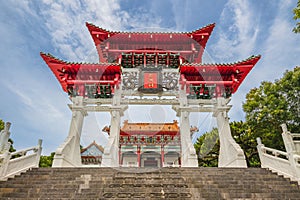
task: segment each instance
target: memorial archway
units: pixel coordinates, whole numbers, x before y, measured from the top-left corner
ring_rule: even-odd
[[[211,24],[197,30],[189,32],[167,32],[163,33],[147,32],[123,32],[109,31],[88,23],[86,25],[94,41],[99,57],[99,63],[95,64],[85,63],[71,63],[60,60],[49,54],[41,53],[41,55],[60,83],[64,92],[68,93],[72,102],[69,106],[72,112],[72,117],[69,134],[65,141],[56,151],[53,164],[54,167],[69,167],[81,166],[79,147],[83,121],[88,112],[109,112],[111,116],[109,141],[104,151],[102,163],[103,167],[120,167],[120,143],[123,136],[120,137],[121,131],[121,117],[129,105],[171,105],[179,119],[178,143],[180,144],[180,167],[198,167],[197,156],[190,137],[190,127],[189,116],[191,112],[212,112],[217,121],[220,143],[219,167],[246,167],[246,161],[242,150],[232,137],[230,132],[229,121],[227,114],[231,107],[229,103],[231,95],[235,93],[250,71],[259,60],[261,56],[252,56],[240,62],[225,64],[207,64],[202,62],[203,53],[207,42],[215,25]],[[139,157],[139,143],[135,141],[135,151]],[[164,146],[163,142],[158,142],[156,146]],[[149,96],[153,98],[144,98]]]

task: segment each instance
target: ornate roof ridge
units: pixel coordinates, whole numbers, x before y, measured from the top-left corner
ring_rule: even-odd
[[[216,23],[211,23],[203,27],[197,29],[193,31],[187,33],[195,33],[204,29],[210,28],[214,28]]]
[[[81,148],[81,153],[85,152],[86,151],[91,147],[93,146],[93,145],[97,148],[102,152],[104,152],[104,148],[100,145],[95,142],[95,139],[93,142],[86,147],[82,149]]]
[[[54,61],[58,63],[65,64],[66,62],[53,56],[52,54],[48,53],[40,52],[41,57],[46,61],[47,60],[52,59]]]
[[[175,125],[177,123],[172,122],[162,123],[164,122],[158,123],[160,122],[155,123],[147,122],[131,122],[133,123],[128,123],[128,125],[138,125],[136,124],[141,125],[145,125],[143,124],[148,125],[157,125],[164,124],[162,125],[169,124]]]
[[[152,31],[154,32],[148,31],[115,31],[111,31],[100,27],[88,22],[86,22],[86,26],[88,27],[90,26],[101,30],[107,33],[116,34],[124,33],[127,34],[193,34],[205,29],[209,28],[213,28],[215,25],[215,23],[207,24],[209,25],[204,26],[192,31],[176,32],[178,31],[162,32],[158,32]]]
[[[177,125],[178,123],[178,121],[177,120],[173,120],[173,122],[128,122],[128,120],[124,120],[123,124],[126,125],[124,124],[129,125],[169,125],[169,124],[173,125]]]
[[[261,55],[253,55],[243,60],[234,62],[232,63],[186,63],[181,65],[186,66],[208,66],[206,65],[215,66],[229,66],[233,65],[246,63],[250,61],[254,61],[260,59]]]
[[[61,64],[72,65],[70,64],[77,65],[109,65],[120,66],[120,64],[116,63],[103,63],[105,62],[98,63],[94,63],[78,62],[73,62],[65,61],[61,59],[54,57],[52,54],[48,53],[40,52],[41,57],[46,61],[47,58],[47,60],[52,59],[53,61],[51,62],[55,61],[57,64]]]

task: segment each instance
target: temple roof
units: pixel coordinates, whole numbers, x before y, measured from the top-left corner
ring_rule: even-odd
[[[107,30],[103,28],[97,26],[91,23],[87,22],[86,21],[86,25],[90,31],[90,32],[93,31],[98,32],[104,34],[110,34],[109,37],[113,36],[115,34],[178,34],[182,35],[183,34],[187,34],[188,36],[193,35],[201,34],[205,34],[215,27],[215,23],[209,24],[205,26],[192,31],[186,32],[178,32],[174,31],[166,32],[153,32],[147,31],[149,32],[137,31],[113,31]]]
[[[113,81],[111,82],[117,81],[115,75],[121,73],[121,68],[119,64],[115,63],[74,63],[63,61],[54,57],[50,54],[46,54],[42,52],[40,54],[60,83],[64,91],[67,92],[67,87],[77,82],[84,81],[85,83],[92,82],[90,83],[105,81]]]
[[[260,59],[261,55],[252,55],[246,59],[232,63],[184,63],[180,66],[191,67],[199,67],[208,66],[212,67],[221,66],[234,66],[251,65],[255,65],[259,59]]]
[[[60,83],[64,91],[74,96],[82,96],[90,98],[111,98],[114,93],[114,85],[118,87],[122,77],[124,83],[128,84],[130,89],[137,89],[143,84],[141,78],[136,75],[126,75],[122,74],[122,69],[137,68],[133,71],[142,71],[147,68],[168,69],[179,69],[180,77],[179,82],[182,88],[187,84],[187,93],[193,91],[198,95],[197,98],[201,98],[204,89],[208,87],[215,88],[215,93],[210,96],[229,96],[236,91],[251,70],[260,58],[260,55],[250,57],[245,60],[233,63],[202,63],[202,56],[207,42],[216,24],[210,24],[206,26],[190,32],[132,32],[110,31],[96,26],[90,23],[85,23],[95,43],[99,56],[99,63],[73,63],[64,61],[56,58],[49,54],[41,53],[41,56],[52,71]],[[140,131],[151,124],[140,124]],[[169,77],[165,76],[162,81],[168,81]]]
[[[60,83],[64,91],[68,93],[68,86],[76,84],[109,84],[114,85],[120,81],[119,77],[121,73],[121,65],[117,63],[73,63],[64,61],[56,58],[49,54],[41,53],[42,57],[48,65]],[[233,63],[212,63],[208,64],[204,63],[183,63],[179,66],[179,70],[186,80],[181,79],[181,81],[186,81],[187,84],[199,85],[200,84],[220,84],[232,88],[232,93],[236,92],[238,88],[247,75],[262,56],[258,55],[259,56],[252,56],[244,60]]]
[[[219,83],[224,86],[232,88],[232,93],[236,92],[238,88],[243,81],[254,66],[257,63],[261,56],[259,55],[257,56],[252,56],[245,60],[233,63],[225,64],[226,63],[220,64],[195,64],[185,63],[180,66],[180,72],[186,80],[181,80],[193,84],[215,84]]]
[[[165,134],[169,134],[176,135],[178,132],[179,134],[179,128],[177,120],[175,120],[171,123],[147,123],[143,122],[135,123],[129,123],[128,120],[125,120],[123,124],[123,126],[120,131],[121,133],[121,135],[128,135],[137,134],[146,135]]]
[[[81,156],[101,156],[104,151],[104,148],[100,145],[98,145],[94,140],[92,143],[85,148],[81,149]]]
[[[149,129],[154,130],[159,130],[174,131],[178,131],[179,129],[178,123],[177,120],[175,120],[171,123],[155,123],[143,122],[133,123],[129,123],[128,120],[125,120],[122,128],[120,129],[123,131],[149,131]]]
[[[90,23],[85,23],[93,39],[98,51],[100,61],[104,61],[115,60],[120,53],[124,53],[146,49],[157,50],[163,50],[167,52],[181,52],[181,56],[191,57],[193,54],[193,62],[201,63],[203,53],[207,42],[216,24],[210,24],[202,28],[189,32],[132,32],[110,31],[96,26]]]

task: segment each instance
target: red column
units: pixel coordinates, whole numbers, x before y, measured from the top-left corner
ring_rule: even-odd
[[[220,88],[220,86],[218,84],[216,87],[216,97],[221,97],[222,95]]]
[[[137,146],[137,157],[138,167],[140,167],[140,146]]]

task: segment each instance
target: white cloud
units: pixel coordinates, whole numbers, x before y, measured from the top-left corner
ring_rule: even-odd
[[[261,81],[273,81],[282,77],[284,72],[287,70],[290,70],[300,63],[299,54],[300,56],[299,35],[292,33],[293,24],[291,20],[292,14],[291,9],[296,5],[291,1],[282,0],[277,2],[277,9],[275,9],[274,18],[271,22],[271,25],[268,27],[264,27],[264,32],[267,36],[261,43],[257,43],[255,48],[258,53],[263,55],[261,59],[252,70],[242,84],[237,93],[233,95],[232,102],[233,107],[230,114],[234,120],[238,120],[243,119],[244,115],[242,111],[242,102],[248,92],[251,88],[258,87]]]
[[[129,26],[140,30],[151,27],[158,27],[160,19],[150,14],[145,10],[141,9],[137,9],[135,13],[131,16],[125,11],[121,9],[118,1],[105,0],[101,1],[92,0],[74,1],[71,0],[59,2],[47,0],[42,7],[42,17],[44,18],[47,30],[51,37],[53,45],[60,54],[70,61],[75,61],[96,62],[98,61],[95,48],[89,33],[85,26],[85,22],[90,22],[105,29],[114,30],[123,30]]]
[[[172,5],[172,9],[174,14],[174,18],[176,26],[176,30],[180,30],[181,31],[185,30],[186,26],[187,18],[186,20],[186,15],[188,11],[187,10],[187,1],[173,1]]]
[[[282,0],[278,2],[277,7],[274,18],[270,26],[266,28],[265,32],[267,33],[268,37],[260,44],[259,48],[262,54],[262,58],[258,65],[259,67],[254,68],[251,76],[256,78],[251,82],[256,86],[263,80],[272,81],[281,77],[285,71],[293,68],[300,63],[299,53],[300,55],[299,35],[292,32],[293,27],[294,25],[292,20],[292,10],[295,5],[295,3],[289,0]]]
[[[220,24],[217,28],[217,36],[218,40],[216,44],[214,45],[213,50],[216,57],[217,58],[223,61],[226,60],[226,61],[231,60],[234,58],[247,58],[251,55],[256,44],[257,37],[259,32],[259,26],[258,26],[260,18],[255,12],[254,8],[251,5],[248,0],[230,0],[225,6],[221,15]]]
[[[279,4],[279,7],[277,15],[272,25],[269,29],[269,36],[265,43],[263,48],[266,62],[264,66],[265,69],[272,67],[273,70],[269,71],[270,76],[277,78],[282,75],[284,71],[288,68],[294,67],[299,64],[300,58],[299,60],[300,49],[299,40],[299,36],[292,32],[293,26],[294,26],[289,19],[291,18],[291,10],[295,5],[290,1],[285,1],[281,0]]]
[[[34,17],[38,17],[37,13],[32,8],[32,3],[34,2],[27,0],[20,1],[18,0],[13,0],[10,2],[11,4],[19,15],[23,17],[19,19],[21,20],[25,20],[28,19],[28,14]]]
[[[53,45],[59,53],[69,60],[72,61],[78,61],[97,62],[96,56],[91,54],[96,54],[96,51],[94,45],[87,29],[85,26],[85,22],[91,22],[105,28],[114,29],[121,29],[122,25],[122,20],[126,20],[127,18],[126,14],[121,12],[118,1],[94,1],[87,0],[83,1],[63,1],[59,3],[55,1],[44,1],[45,5],[42,5],[42,11],[41,13],[46,25],[47,30],[51,37]],[[86,56],[90,54],[90,58]],[[91,51],[93,48],[93,53]]]
[[[23,104],[23,114],[27,115],[27,112],[30,112],[30,116],[23,116],[27,119],[27,121],[33,124],[37,122],[43,126],[41,127],[49,127],[48,129],[53,130],[57,130],[55,126],[50,127],[48,124],[54,123],[58,123],[63,122],[59,119],[63,119],[67,117],[64,112],[60,108],[62,106],[56,106],[52,103],[59,97],[53,98],[53,91],[47,91],[47,94],[39,83],[33,81],[29,84],[36,86],[34,87],[18,87],[7,82],[3,84],[14,94],[15,94],[15,98],[20,100]],[[42,90],[45,93],[41,93]]]
[[[37,82],[27,77],[22,77],[20,81],[28,80],[28,82],[21,85],[18,83],[13,83],[6,81],[2,83],[3,88],[1,89],[7,94],[11,93],[10,98],[15,98],[8,100],[12,103],[6,103],[7,99],[2,102],[10,106],[4,109],[7,113],[9,111],[8,120],[13,123],[13,128],[11,137],[14,141],[14,148],[21,149],[36,145],[37,139],[43,139],[43,154],[48,154],[55,150],[64,139],[62,136],[67,134],[69,122],[71,118],[71,114],[66,105],[68,101],[63,94],[58,95],[56,90],[52,91],[47,89],[43,82]],[[55,102],[61,102],[58,104]]]

